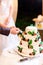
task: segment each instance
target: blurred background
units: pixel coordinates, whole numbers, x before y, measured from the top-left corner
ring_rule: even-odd
[[[18,13],[16,22],[16,26],[22,28],[20,29],[24,30],[26,26],[33,24],[34,26],[35,23],[31,20],[34,18],[41,14],[42,14],[42,0],[18,0]]]

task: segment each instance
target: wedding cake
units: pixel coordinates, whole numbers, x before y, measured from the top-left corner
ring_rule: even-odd
[[[25,32],[24,30],[23,32],[18,34],[20,41],[19,45],[17,46],[17,50],[20,55],[25,56],[32,57],[38,54],[39,54],[39,46],[40,40],[40,36],[38,32],[36,27],[32,26],[28,26],[25,28]]]

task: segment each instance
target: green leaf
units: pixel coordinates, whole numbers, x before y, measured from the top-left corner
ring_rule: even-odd
[[[37,39],[39,40],[41,38],[40,35],[37,35]]]
[[[34,55],[37,53],[33,52],[32,51],[33,55]]]
[[[42,40],[40,43],[41,44],[43,44]]]
[[[31,45],[32,44],[32,40],[29,40],[28,44]]]
[[[28,34],[34,35],[34,31],[29,31]]]
[[[30,44],[29,48],[33,49],[33,46],[31,45]]]
[[[33,51],[34,52],[36,53],[37,52],[34,48]]]
[[[32,34],[30,30],[28,33],[28,34]]]
[[[38,38],[35,38],[34,42],[35,40],[35,42],[38,41]]]
[[[32,24],[30,24],[30,26],[35,26]]]
[[[18,47],[17,45],[18,49],[20,49],[19,45]]]
[[[34,31],[32,31],[32,35],[34,35]]]
[[[19,46],[17,46],[19,51],[20,51],[21,53],[23,48]]]
[[[43,50],[43,48],[39,48],[39,51]]]

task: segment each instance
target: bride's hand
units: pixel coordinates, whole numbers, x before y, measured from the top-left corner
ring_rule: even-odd
[[[12,27],[11,29],[10,27],[10,33],[14,34],[18,34],[20,31],[20,29],[16,27]]]

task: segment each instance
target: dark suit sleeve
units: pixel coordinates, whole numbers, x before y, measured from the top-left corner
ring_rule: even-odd
[[[10,32],[10,28],[4,28],[0,27],[0,34],[2,34],[8,36]]]

